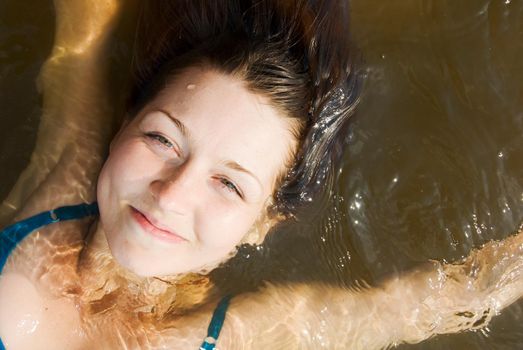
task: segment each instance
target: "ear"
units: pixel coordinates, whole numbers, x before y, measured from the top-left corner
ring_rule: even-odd
[[[261,244],[265,238],[266,235],[270,229],[267,224],[263,221],[261,220],[257,220],[246,235],[244,237],[241,242],[243,244],[250,244],[252,245]]]
[[[273,201],[272,197],[267,200],[262,213],[242,240],[241,243],[245,243],[253,245],[259,244],[263,243],[264,240],[269,231],[280,222],[283,221],[283,216],[271,214],[273,210],[269,210],[273,207]]]

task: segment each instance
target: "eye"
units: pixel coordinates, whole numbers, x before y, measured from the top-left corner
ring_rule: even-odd
[[[178,150],[177,145],[164,136],[158,133],[154,132],[148,132],[144,134],[144,135],[149,139],[160,145],[162,148],[166,148],[170,150],[172,150],[178,155],[180,155],[180,151]]]
[[[152,140],[159,142],[159,143],[168,148],[173,148],[174,146],[167,138],[159,134],[150,132],[151,133],[145,133],[145,136]]]
[[[229,191],[236,194],[241,198],[243,198],[243,196],[241,192],[236,185],[232,182],[225,178],[220,178],[219,180],[224,187]]]

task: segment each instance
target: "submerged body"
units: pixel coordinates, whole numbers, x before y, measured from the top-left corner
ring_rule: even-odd
[[[324,286],[295,285],[286,287],[268,286],[259,293],[237,297],[228,317],[219,344],[227,349],[252,349],[262,346],[285,349],[300,348],[333,348],[377,349],[402,342],[418,342],[433,335],[483,327],[505,306],[518,299],[523,288],[523,261],[520,257],[523,252],[523,235],[519,234],[501,243],[494,242],[476,252],[462,264],[443,266],[435,263],[424,271],[417,271],[388,282],[378,289],[346,290]],[[195,348],[198,336],[204,334],[205,324],[210,318],[210,304],[195,312],[172,318],[155,318],[151,306],[159,306],[157,295],[165,292],[167,281],[156,279],[133,281],[126,276],[126,281],[100,280],[93,276],[93,271],[114,270],[105,276],[117,277],[118,265],[113,261],[105,265],[85,263],[87,254],[80,256],[81,248],[74,250],[74,245],[62,246],[60,255],[55,251],[55,259],[34,261],[34,248],[39,237],[46,234],[52,236],[51,228],[80,228],[79,222],[54,223],[26,239],[13,255],[25,262],[13,267],[13,257],[0,277],[0,334],[9,349],[89,349],[95,347],[124,348],[171,349]],[[93,286],[93,281],[102,281],[113,286]],[[273,319],[281,310],[286,310],[286,317]],[[31,265],[35,270],[22,272],[21,268]],[[49,251],[49,239],[44,250]]]
[[[95,217],[51,225],[39,229],[21,243],[9,258],[0,278],[0,336],[8,345],[8,349],[78,349],[105,348],[196,349],[201,343],[219,297],[213,295],[205,277],[184,279],[181,275],[170,278],[141,277],[124,268],[114,257]],[[523,293],[522,258],[523,235],[519,234],[502,242],[494,242],[473,253],[466,261],[455,265],[433,263],[384,283],[382,287],[348,290],[327,285],[299,284],[280,286],[268,285],[258,292],[233,297],[218,344],[222,349],[252,349],[257,348],[288,349],[316,348],[335,349],[377,349],[403,342],[418,342],[438,334],[483,327],[492,316],[517,299]],[[3,205],[3,218],[14,217],[13,222],[62,205],[94,202],[96,198],[95,186],[113,130],[108,116],[112,114],[102,77],[104,72],[104,44],[119,11],[118,1],[82,1],[83,7],[72,1],[55,1],[58,12],[57,40],[53,54],[43,67],[40,81],[44,96],[44,112],[36,148],[29,166]],[[169,313],[172,304],[178,302],[184,294],[191,294],[191,308],[180,304],[178,312]],[[67,24],[67,18],[79,18],[73,34]],[[162,187],[166,196],[177,188]]]

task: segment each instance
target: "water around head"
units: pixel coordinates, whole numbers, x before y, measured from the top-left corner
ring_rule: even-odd
[[[280,235],[274,235],[262,249],[246,247],[241,250],[235,270],[247,274],[240,266],[252,267],[245,279],[237,278],[239,284],[257,274],[267,279],[289,280],[296,279],[325,280],[352,284],[352,277],[361,277],[370,282],[431,258],[456,258],[466,255],[470,248],[492,238],[500,238],[516,229],[521,219],[521,130],[520,71],[519,66],[520,48],[513,44],[522,41],[518,26],[522,6],[513,1],[507,4],[471,1],[444,3],[429,1],[388,4],[376,1],[352,1],[352,11],[356,38],[366,60],[367,79],[361,104],[347,140],[345,161],[337,171],[334,197],[317,203],[293,225],[281,227]],[[488,338],[478,333],[458,335],[418,346],[423,349],[444,347],[493,348],[517,346],[521,328],[515,320],[521,314],[517,306],[495,323]],[[10,55],[6,67],[19,67],[27,76],[36,74],[30,63],[20,66],[19,56]],[[12,75],[3,76],[14,91],[19,77],[14,68]],[[12,111],[1,118],[17,119],[19,113]],[[22,128],[17,140],[27,140],[26,128]],[[26,86],[34,86],[32,78],[26,80]],[[259,258],[268,264],[250,263]],[[34,92],[32,108],[38,108]]]

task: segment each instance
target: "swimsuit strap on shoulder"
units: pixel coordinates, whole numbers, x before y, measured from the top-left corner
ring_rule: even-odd
[[[0,233],[0,273],[1,273],[9,255],[14,248],[28,235],[33,231],[37,229],[56,222],[78,219],[98,214],[98,207],[96,202],[90,204],[82,203],[84,204],[60,207],[49,211],[43,212],[15,223],[3,229]]]
[[[216,343],[224,322],[228,306],[230,302],[231,296],[224,296],[218,304],[213,314],[210,324],[209,324],[207,336],[202,344],[198,350],[214,350]]]

